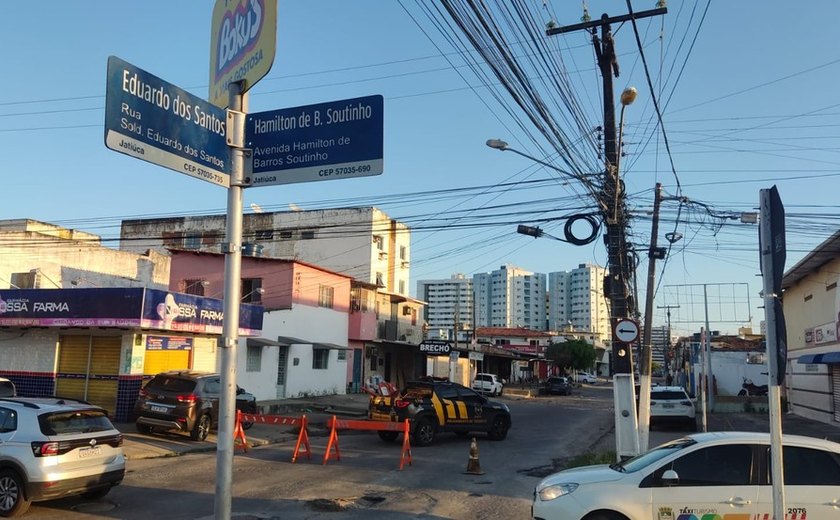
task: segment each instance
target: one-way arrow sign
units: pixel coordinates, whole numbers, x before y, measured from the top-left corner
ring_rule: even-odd
[[[635,321],[628,319],[621,319],[616,323],[615,330],[615,337],[620,341],[626,343],[633,343],[639,338],[639,326]]]

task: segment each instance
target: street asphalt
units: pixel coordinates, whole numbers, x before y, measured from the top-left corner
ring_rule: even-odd
[[[260,403],[264,414],[298,418],[305,414],[309,423],[308,434],[312,437],[324,436],[328,434],[327,422],[332,415],[342,418],[363,418],[367,416],[368,394],[347,394],[282,400]],[[148,435],[138,433],[133,423],[120,423],[115,426],[124,433],[124,452],[128,460],[163,457],[175,457],[189,453],[215,451],[216,445],[215,431],[204,442],[192,441],[187,434],[171,432],[158,432]],[[716,413],[707,415],[707,430],[712,431],[769,431],[769,419],[766,413]],[[782,418],[782,435],[804,435],[840,442],[840,426],[813,421],[787,412]],[[275,426],[268,424],[254,424],[245,434],[249,447],[296,441],[297,431],[292,426]],[[607,449],[615,443],[613,433],[599,439],[592,449]],[[538,399],[542,398],[516,395],[511,394],[504,399]],[[241,449],[235,444],[235,453]]]

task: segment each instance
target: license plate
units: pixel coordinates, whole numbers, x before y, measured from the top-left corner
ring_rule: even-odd
[[[675,406],[674,404],[668,403],[663,403],[663,408],[674,408]]]
[[[168,412],[168,408],[164,406],[162,406],[150,405],[150,410],[153,412],[162,413],[166,413]]]
[[[87,458],[101,455],[101,447],[95,446],[96,447],[84,448],[79,450],[79,458]]]

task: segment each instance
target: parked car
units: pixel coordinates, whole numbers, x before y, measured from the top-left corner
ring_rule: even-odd
[[[487,393],[493,396],[500,396],[503,392],[503,383],[496,375],[487,373],[478,373],[473,381],[472,386],[473,390],[482,393]]]
[[[588,372],[582,371],[578,371],[574,376],[576,382],[578,383],[597,384],[598,380],[596,376]]]
[[[97,499],[105,496],[111,488],[121,483],[125,473],[125,460],[123,450],[123,436],[111,423],[105,410],[85,402],[62,398],[8,398],[0,398],[0,516],[7,517],[21,515],[27,511],[31,502],[49,500],[80,494],[87,499]]]
[[[17,395],[15,386],[13,382],[8,379],[0,377],[0,397],[14,397]]]
[[[572,384],[568,377],[562,376],[551,376],[546,381],[546,393],[553,395],[570,395],[572,392]]]
[[[193,440],[205,440],[211,430],[218,426],[219,403],[221,386],[221,376],[217,373],[212,373],[185,370],[165,372],[155,375],[141,390],[135,405],[136,427],[139,433],[151,434],[155,429],[168,430],[176,430],[188,433]],[[241,388],[237,386],[236,401],[236,409],[253,414],[257,410],[255,397]],[[243,428],[248,429],[253,423],[242,423]]]
[[[677,386],[652,386],[650,397],[650,426],[671,423],[675,423],[684,426],[690,431],[697,431],[696,410],[694,401],[689,397],[684,388]]]
[[[411,382],[396,396],[371,396],[369,404],[369,419],[401,422],[409,418],[413,443],[418,446],[427,446],[433,443],[437,434],[441,432],[453,432],[460,435],[466,435],[472,432],[486,432],[490,440],[504,440],[512,424],[510,410],[506,404],[493,401],[462,385],[445,380],[428,379]],[[392,441],[398,437],[398,432],[380,431],[379,435],[383,440]]]
[[[633,519],[651,518],[675,520],[679,518],[769,518],[773,516],[773,496],[771,480],[770,434],[755,432],[714,432],[695,434],[669,442],[631,459],[609,465],[589,466],[567,470],[548,476],[537,485],[533,496],[532,517],[538,520],[564,520],[628,518]],[[826,440],[786,434],[782,439],[785,506],[790,517],[825,520],[837,518],[840,483],[840,444]]]

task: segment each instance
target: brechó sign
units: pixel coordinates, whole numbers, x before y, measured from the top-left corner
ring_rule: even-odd
[[[209,102],[224,109],[228,106],[228,85],[233,82],[244,81],[243,93],[248,91],[252,86],[269,72],[274,61],[276,45],[277,7],[277,0],[216,0],[212,14],[209,87]]]
[[[442,340],[425,340],[419,344],[419,352],[429,355],[450,355],[451,347],[448,341]]]

